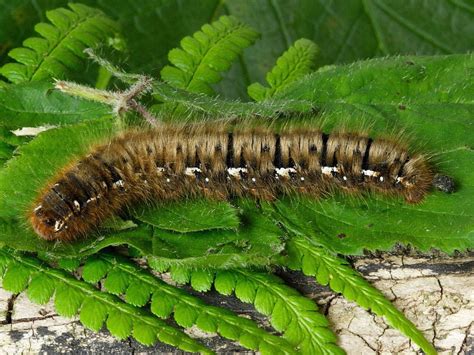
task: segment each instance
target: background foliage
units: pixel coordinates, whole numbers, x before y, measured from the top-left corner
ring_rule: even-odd
[[[449,252],[471,248],[474,243],[474,194],[472,121],[474,96],[474,57],[466,53],[474,48],[474,8],[469,1],[410,2],[400,1],[179,1],[82,1],[101,10],[81,9],[84,22],[69,10],[51,10],[67,3],[59,0],[0,0],[0,63],[8,63],[0,71],[16,86],[4,82],[0,94],[0,161],[7,164],[0,172],[0,232],[2,243],[19,250],[39,252],[35,257],[3,248],[0,263],[4,271],[3,287],[15,293],[26,289],[31,300],[42,304],[54,296],[58,313],[69,316],[79,313],[82,323],[98,331],[104,323],[119,339],[131,335],[147,345],[158,339],[189,351],[209,351],[179,330],[166,325],[158,319],[173,316],[179,326],[186,328],[194,325],[263,352],[301,350],[305,353],[339,353],[335,338],[313,303],[266,272],[238,268],[277,264],[301,271],[377,314],[410,337],[428,353],[434,351],[415,327],[380,294],[334,254],[360,254],[365,249],[389,250],[396,243],[410,244],[423,251],[434,248]],[[24,212],[44,182],[71,158],[87,150],[90,143],[109,138],[118,128],[106,105],[61,94],[48,82],[31,82],[31,68],[41,68],[43,60],[29,50],[15,50],[9,59],[6,53],[32,35],[35,23],[50,20],[57,29],[59,37],[39,31],[50,42],[28,40],[23,47],[48,48],[42,78],[80,76],[80,82],[106,86],[111,74],[96,65],[84,65],[83,47],[92,46],[107,56],[112,50],[117,63],[129,72],[152,74],[168,83],[156,82],[153,90],[155,110],[179,112],[199,109],[212,114],[258,113],[266,115],[318,108],[312,119],[325,122],[325,130],[342,124],[356,128],[370,126],[373,137],[405,129],[415,147],[434,154],[439,169],[455,177],[459,190],[454,194],[431,193],[424,205],[409,206],[397,200],[371,196],[355,199],[340,196],[318,201],[290,198],[258,206],[247,200],[214,203],[199,201],[136,208],[129,221],[113,220],[97,239],[89,239],[71,244],[52,244],[41,241],[25,227]],[[268,316],[274,329],[284,334],[280,339],[220,308],[214,308],[174,286],[167,285],[138,268],[130,259],[98,251],[125,243],[130,247],[130,256],[146,256],[150,266],[160,272],[168,271],[175,282],[188,283],[198,291],[216,290],[253,304],[258,311]],[[11,129],[47,124],[63,125],[34,139],[12,136]],[[91,286],[102,280],[113,297]],[[82,280],[76,280],[68,273],[82,266]],[[408,55],[362,61],[358,60],[389,55]],[[57,258],[93,255],[86,260]],[[238,103],[234,98],[257,103]],[[123,85],[116,80],[109,87]]]

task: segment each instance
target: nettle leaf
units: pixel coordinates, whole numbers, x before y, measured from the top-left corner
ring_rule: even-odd
[[[82,121],[87,121],[109,116],[111,111],[109,107],[100,103],[77,98],[66,95],[54,89],[51,83],[43,81],[26,83],[14,85],[10,85],[0,90],[0,124],[4,127],[10,129],[15,129],[26,127],[48,126],[78,123]]]
[[[174,49],[169,52],[168,57],[170,61],[174,66],[166,66],[162,69],[161,74],[162,79],[177,88],[184,89],[189,92],[202,93],[210,95],[214,93],[210,85],[219,82],[222,78],[220,73],[229,69],[232,63],[243,50],[245,48],[252,44],[258,36],[256,32],[246,25],[239,22],[235,17],[223,16],[211,24],[206,24],[197,32],[191,37],[186,37],[181,40],[181,48]]]
[[[232,202],[240,210],[240,226],[237,230],[217,229],[188,233],[175,233],[155,228],[153,243],[153,257],[149,258],[150,265],[160,272],[167,271],[171,266],[171,275],[176,282],[183,283],[188,282],[190,276],[188,270],[192,268],[223,268],[252,265],[268,265],[274,256],[282,252],[283,244],[282,232],[256,205],[254,200],[243,199]]]
[[[316,58],[319,52],[318,46],[310,40],[306,39],[299,39],[280,57],[277,60],[276,64],[271,71],[266,74],[266,79],[270,87],[265,87],[258,83],[254,83],[248,86],[247,90],[250,97],[256,101],[260,101],[271,98],[274,94],[282,89],[289,84],[312,72],[316,64]]]
[[[80,320],[87,327],[95,331],[100,330],[105,322],[109,331],[118,338],[122,339],[132,335],[138,341],[146,345],[152,345],[158,339],[185,351],[205,353],[212,353],[211,351],[178,329],[172,327],[144,310],[126,303],[119,298],[97,289],[86,282],[77,279],[64,270],[54,269],[37,259],[5,248],[0,248],[0,264],[6,268],[6,274],[3,280],[3,287],[13,292],[19,292],[27,286],[27,293],[32,301],[43,303],[55,292],[54,304],[57,312],[63,316],[72,317],[80,312]],[[45,282],[45,290],[39,290],[41,282]]]
[[[151,107],[151,111],[155,113],[159,114],[168,120],[178,120],[183,118],[183,116],[203,116],[200,118],[213,118],[222,119],[222,117],[238,116],[247,117],[259,117],[276,118],[285,113],[292,113],[294,114],[311,112],[314,108],[310,101],[306,100],[280,99],[271,99],[260,102],[242,102],[235,100],[213,97],[200,93],[192,93],[172,86],[166,83],[159,81],[154,81],[152,94],[158,102],[164,103],[164,106],[170,106],[174,107],[178,104],[185,108],[184,112],[180,111],[176,112],[169,110],[166,111],[166,116],[162,114],[163,109],[163,104],[157,104]]]
[[[349,299],[354,301],[363,308],[369,309],[379,316],[383,316],[390,325],[400,331],[421,347],[424,352],[428,354],[437,354],[432,344],[426,340],[423,335],[412,322],[407,319],[383,294],[372,286],[360,275],[345,262],[319,246],[312,239],[302,236],[295,236],[288,244],[288,266],[293,269],[298,270],[302,270],[307,276],[315,276],[318,282],[323,285],[328,285],[336,292],[341,293]],[[310,263],[314,265],[312,268],[307,268]]]
[[[11,50],[8,55],[19,63],[8,63],[0,68],[0,73],[13,83],[17,83],[47,79],[51,77],[62,77],[74,70],[80,70],[84,64],[82,60],[85,56],[83,52],[85,48],[94,47],[114,36],[118,29],[116,24],[99,10],[75,3],[68,3],[70,9],[60,8],[46,12],[46,16],[51,23],[40,23],[35,26],[35,30],[42,37],[32,37],[25,40],[22,47]]]
[[[200,199],[188,200],[181,202],[158,203],[155,207],[140,208],[133,212],[134,217],[138,219],[161,229],[184,233],[215,229],[236,229],[239,225],[238,211],[226,202]]]
[[[305,234],[314,236],[321,244],[338,253],[347,254],[360,254],[363,249],[376,250],[388,250],[396,243],[403,243],[424,251],[434,248],[447,252],[474,247],[474,206],[471,202],[474,195],[474,138],[470,131],[474,109],[474,84],[465,69],[474,65],[474,56],[470,54],[432,57],[406,57],[371,60],[350,65],[321,70],[304,78],[276,95],[283,98],[310,100],[321,109],[328,131],[335,126],[358,129],[370,123],[370,137],[386,136],[388,131],[396,132],[404,131],[408,145],[431,156],[436,170],[453,177],[456,182],[456,190],[453,194],[431,191],[421,204],[409,205],[403,201],[374,194],[356,198],[350,198],[340,195],[318,200],[302,198],[294,199],[282,199],[275,204],[278,215],[277,220],[283,221],[289,229],[296,228]]]
[[[189,328],[195,325],[203,331],[216,332],[229,339],[238,341],[247,348],[264,352],[266,347],[271,348],[280,347],[280,352],[291,353],[295,350],[286,341],[266,332],[258,327],[253,321],[240,317],[226,309],[208,305],[198,298],[189,294],[185,291],[168,284],[148,273],[148,272],[123,258],[109,254],[102,253],[97,256],[105,262],[109,263],[112,268],[105,279],[105,286],[109,281],[109,277],[117,278],[118,272],[126,276],[122,278],[129,281],[120,293],[125,295],[125,300],[130,303],[145,304],[151,294],[150,310],[158,317],[167,318],[172,314],[176,323],[185,328]],[[196,283],[199,289],[209,289],[209,285],[212,281],[213,273],[201,270],[196,272]],[[177,279],[181,277],[187,282],[191,273],[188,269],[185,275],[179,277],[175,275]],[[132,292],[137,298],[129,297]],[[177,273],[185,269],[176,269]]]

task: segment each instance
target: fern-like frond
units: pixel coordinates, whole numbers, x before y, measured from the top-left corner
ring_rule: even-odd
[[[0,276],[3,276],[2,288],[14,293],[18,293],[27,289],[26,293],[33,302],[44,305],[54,295],[55,310],[62,316],[69,317],[79,314],[81,323],[88,328],[95,331],[99,331],[105,323],[111,334],[121,339],[131,336],[144,345],[152,345],[158,340],[186,351],[206,353],[213,353],[211,351],[181,331],[169,325],[162,320],[139,308],[124,302],[114,295],[105,293],[61,270],[52,268],[43,263],[38,259],[7,249],[0,249]]]
[[[302,270],[305,275],[311,276],[315,276],[317,281],[322,285],[329,285],[333,291],[340,293],[347,299],[355,302],[365,309],[369,309],[379,316],[383,316],[391,326],[397,329],[408,337],[419,346],[427,354],[435,354],[437,353],[432,344],[427,341],[423,335],[412,322],[407,319],[382,293],[371,285],[344,261],[331,254],[330,252],[315,244],[302,236],[294,236],[288,243],[288,267],[295,270]]]
[[[315,65],[315,60],[319,52],[318,46],[310,40],[306,39],[299,39],[280,57],[277,60],[276,64],[270,72],[266,74],[266,79],[270,87],[266,87],[258,83],[254,83],[248,86],[248,95],[256,101],[262,101],[270,98],[277,92],[285,87],[289,84],[312,72]]]
[[[215,272],[202,270],[188,272],[188,278],[192,287],[198,291],[208,291],[214,282],[215,290],[224,295],[235,294],[241,301],[253,304],[260,313],[270,317],[270,323],[278,331],[283,333],[283,337],[290,343],[302,354],[344,354],[343,350],[336,345],[336,337],[330,329],[327,319],[317,311],[317,306],[313,301],[303,296],[292,288],[284,284],[283,280],[271,274],[244,269],[233,269]],[[172,278],[182,281],[179,276],[172,273]]]
[[[254,42],[258,36],[256,32],[248,26],[240,22],[236,18],[229,16],[223,16],[211,24],[206,24],[197,32],[191,37],[186,37],[181,40],[181,48],[177,48],[170,51],[168,57],[173,66],[166,66],[162,69],[161,74],[162,79],[177,88],[196,93],[202,93],[210,95],[214,93],[210,85],[219,82],[222,78],[220,73],[229,69],[232,63],[243,50]]]
[[[40,80],[53,77],[62,77],[72,71],[83,70],[84,49],[88,47],[94,47],[114,36],[117,31],[117,25],[99,10],[81,4],[69,3],[70,9],[60,8],[46,12],[46,16],[51,23],[39,23],[35,26],[35,30],[42,37],[32,37],[25,40],[22,47],[11,50],[8,55],[18,63],[8,63],[0,68],[0,73],[13,83]]]
[[[104,279],[103,285],[108,292],[118,295],[123,295],[126,302],[136,306],[143,306],[151,301],[150,306],[152,313],[162,318],[168,318],[173,314],[175,320],[180,326],[188,328],[194,325],[206,332],[217,333],[226,338],[238,342],[243,346],[250,349],[259,351],[263,354],[278,353],[294,353],[294,348],[286,341],[261,329],[251,320],[240,317],[228,310],[206,304],[201,300],[180,289],[166,283],[150,274],[136,265],[116,256],[102,253],[93,257],[85,263],[82,276],[87,282],[94,283]]]

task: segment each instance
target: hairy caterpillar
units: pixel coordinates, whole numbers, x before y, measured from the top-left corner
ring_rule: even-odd
[[[43,238],[49,240],[72,240],[89,232],[104,220],[125,207],[141,201],[180,199],[187,196],[203,195],[211,198],[224,199],[234,196],[252,196],[262,199],[272,199],[282,194],[297,193],[320,196],[336,189],[350,192],[374,191],[389,195],[403,196],[407,203],[419,203],[433,186],[450,193],[453,189],[453,181],[447,176],[436,176],[426,157],[421,154],[411,154],[399,141],[384,139],[371,139],[365,135],[345,132],[326,134],[316,129],[286,127],[277,131],[269,127],[234,127],[223,123],[220,128],[213,124],[207,124],[179,126],[167,124],[158,129],[144,131],[130,131],[97,148],[65,169],[54,181],[47,185],[35,203],[29,217],[34,230]]]

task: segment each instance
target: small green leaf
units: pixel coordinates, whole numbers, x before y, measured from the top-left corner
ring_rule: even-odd
[[[133,325],[133,335],[137,341],[146,346],[148,346],[152,345],[156,342],[157,338],[157,334],[158,330],[155,328],[149,325],[139,321],[135,321]]]
[[[153,294],[151,302],[151,312],[159,317],[164,318],[164,319],[168,318],[173,311],[174,307],[178,300],[171,296],[155,291]]]
[[[248,94],[256,101],[260,101],[271,98],[274,94],[282,89],[289,84],[300,79],[314,70],[316,58],[319,52],[318,46],[310,40],[306,39],[299,39],[280,57],[277,60],[275,67],[267,74],[266,79],[271,88],[265,87],[258,83],[251,84],[248,88]]]
[[[230,271],[218,271],[216,274],[215,279],[214,286],[216,290],[220,293],[224,295],[231,295],[233,292],[235,288],[236,284],[236,279],[235,274]]]
[[[107,290],[109,292],[116,295],[124,293],[128,286],[130,281],[130,276],[118,269],[113,269],[108,273],[104,282],[104,286]]]
[[[185,305],[181,303],[179,303],[175,306],[174,313],[174,318],[179,325],[186,328],[193,326],[196,321],[198,315],[197,310],[189,306]]]
[[[275,306],[272,313],[272,324],[275,329],[282,332],[286,330],[288,326],[292,319],[292,317],[289,311],[282,300],[278,300]]]
[[[271,315],[275,306],[276,301],[272,294],[269,291],[262,287],[259,287],[257,291],[254,303],[256,310],[261,313],[265,315]]]
[[[214,272],[212,272],[204,270],[196,270],[198,271],[193,271],[191,277],[191,286],[196,290],[200,292],[206,292],[210,290],[211,289],[214,278]]]
[[[80,320],[83,325],[87,328],[97,332],[101,329],[107,317],[108,311],[106,306],[92,298],[86,298],[81,308],[80,313]]]
[[[47,275],[42,273],[39,273],[32,276],[30,283],[27,290],[27,294],[29,299],[34,302],[38,304],[46,304],[51,298],[54,292],[55,288],[55,284],[53,280]]]
[[[124,339],[131,335],[133,322],[130,316],[122,312],[118,311],[111,311],[106,321],[107,327],[111,334],[120,339]]]
[[[235,288],[235,292],[236,296],[244,302],[251,303],[253,303],[255,298],[256,292],[256,286],[252,281],[241,278],[237,280],[237,283]]]
[[[143,306],[147,303],[150,298],[151,290],[150,286],[144,283],[139,280],[135,280],[130,283],[127,289],[125,294],[125,298],[126,302],[139,307]]]
[[[63,269],[71,272],[77,270],[80,265],[81,262],[80,259],[76,258],[75,259],[69,258],[62,258],[58,260],[58,266]]]
[[[226,338],[233,340],[238,340],[240,336],[241,332],[238,327],[236,327],[228,323],[224,322],[219,322],[218,326],[218,330],[221,335]]]
[[[30,276],[31,271],[23,266],[12,262],[9,266],[3,278],[2,286],[4,289],[13,293],[20,293],[25,289],[29,282]]]
[[[91,257],[91,258],[87,260],[83,268],[82,274],[82,278],[86,281],[90,283],[96,283],[100,281],[107,274],[111,267],[111,265],[100,259],[95,257]]]
[[[211,315],[203,313],[201,313],[198,317],[196,321],[196,324],[201,330],[212,333],[216,333],[217,331],[217,325],[218,321],[216,318]]]
[[[184,284],[189,282],[191,276],[191,272],[187,269],[182,267],[176,266],[175,266],[171,268],[170,273],[171,277],[176,283],[180,284]]]
[[[73,317],[78,311],[81,306],[84,299],[84,294],[64,284],[59,284],[56,289],[55,298],[54,302],[56,310],[59,314],[65,317]]]

